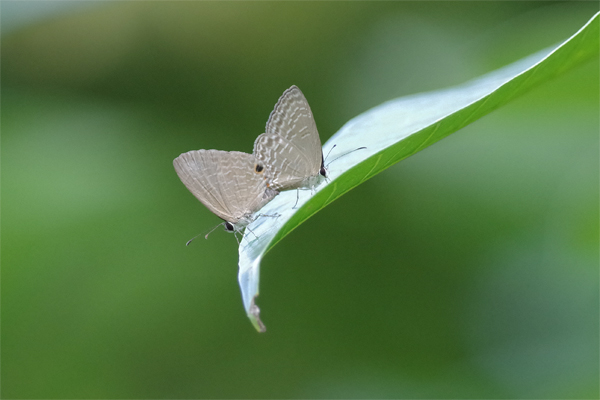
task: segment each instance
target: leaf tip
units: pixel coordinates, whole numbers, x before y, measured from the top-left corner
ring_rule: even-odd
[[[258,306],[256,305],[255,300],[257,296],[256,294],[252,299],[251,302],[250,306],[248,310],[248,316],[250,319],[252,323],[257,330],[257,331],[262,333],[267,331],[265,326],[260,319],[260,310]]]

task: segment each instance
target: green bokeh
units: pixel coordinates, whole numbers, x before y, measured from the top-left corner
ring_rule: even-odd
[[[311,103],[323,142],[352,116],[392,98],[462,83],[569,37],[597,11],[597,3],[491,2],[329,2],[317,3],[241,2],[119,2],[60,7],[60,11],[2,33],[2,398],[598,398],[598,317],[599,65],[597,59],[545,85],[361,185],[303,224],[269,253],[261,266],[261,314],[270,331],[258,335],[245,316],[237,283],[237,246],[233,237],[220,231],[185,248],[185,241],[219,223],[180,183],[170,163],[181,152],[199,148],[250,151],[278,97],[291,84],[299,85]],[[2,3],[2,26],[40,9],[39,2]]]

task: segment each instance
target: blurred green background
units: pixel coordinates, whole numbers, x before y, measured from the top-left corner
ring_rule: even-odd
[[[303,224],[269,253],[262,263],[260,307],[268,332],[258,335],[245,315],[237,282],[237,244],[232,236],[220,231],[185,248],[185,241],[220,222],[178,181],[171,160],[184,151],[203,148],[250,152],[282,90],[296,83],[309,99],[323,142],[352,117],[391,98],[457,85],[559,42],[576,32],[598,10],[598,2],[108,2],[1,2],[2,47],[2,398],[598,398],[599,370],[598,198],[599,188],[599,60],[577,68],[366,182]]]

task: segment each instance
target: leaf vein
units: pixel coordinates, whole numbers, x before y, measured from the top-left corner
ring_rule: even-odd
[[[371,174],[373,171],[377,166],[382,157],[381,153],[377,158],[375,163],[368,173],[364,176],[364,178],[360,181],[361,183],[364,182],[372,176]]]

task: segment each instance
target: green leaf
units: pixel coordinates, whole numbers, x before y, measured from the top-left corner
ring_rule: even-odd
[[[279,215],[279,217],[261,216],[249,226],[239,248],[239,280],[245,309],[251,321],[258,331],[265,331],[255,301],[259,291],[259,275],[261,259],[273,246],[308,218],[348,191],[392,165],[421,150],[480,118],[541,83],[561,74],[593,57],[598,57],[599,49],[599,12],[576,33],[560,45],[540,52],[458,87],[400,98],[384,103],[350,120],[322,147],[325,155],[336,145],[330,156],[331,160],[358,147],[367,147],[342,157],[330,164],[328,181],[322,182],[313,196],[309,191],[300,191],[297,209],[293,209],[297,196],[296,190],[283,192],[259,212],[264,215]]]

